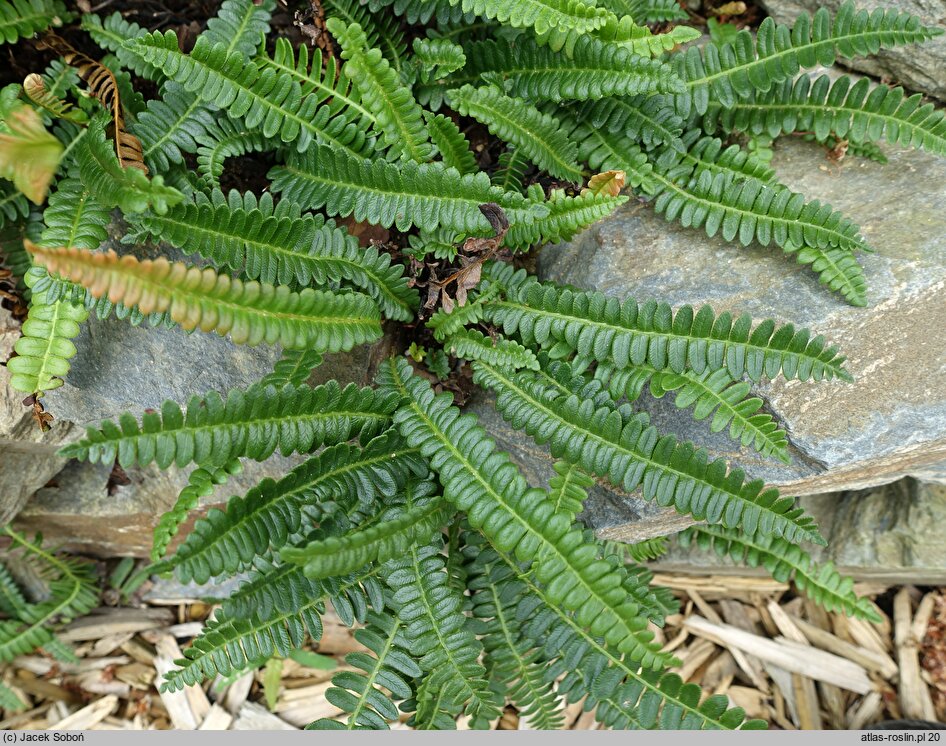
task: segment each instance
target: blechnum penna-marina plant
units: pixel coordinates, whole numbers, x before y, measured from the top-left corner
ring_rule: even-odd
[[[632,405],[645,386],[769,457],[788,461],[788,437],[749,390],[749,381],[778,377],[818,382],[850,379],[837,348],[804,328],[649,300],[621,299],[540,281],[505,260],[534,246],[569,239],[637,193],[668,218],[736,243],[775,246],[850,304],[866,304],[866,285],[856,254],[870,249],[857,226],[829,206],[793,192],[741,144],[747,136],[803,132],[865,148],[881,140],[946,154],[944,114],[898,88],[809,77],[804,70],[940,34],[897,10],[819,12],[787,29],[768,20],[724,44],[683,45],[699,36],[675,4],[656,0],[330,0],[319,49],[291,43],[268,32],[274,1],[226,0],[187,54],[173,32],[149,32],[120,17],[81,16],[81,27],[107,54],[94,60],[49,29],[72,20],[57,0],[0,0],[0,39],[29,38],[58,57],[46,71],[0,91],[0,206],[6,262],[31,306],[9,367],[14,388],[37,397],[63,383],[80,326],[90,313],[229,335],[236,344],[281,344],[285,354],[273,372],[245,389],[206,393],[94,428],[63,455],[107,463],[195,467],[176,504],[156,525],[152,571],[206,584],[236,575],[246,577],[162,684],[170,689],[257,667],[322,635],[320,616],[330,602],[369,652],[353,653],[326,696],[346,714],[313,727],[383,728],[406,712],[416,728],[451,728],[462,713],[484,728],[512,701],[535,727],[556,728],[564,701],[585,700],[613,728],[729,728],[765,726],[672,674],[673,656],[660,650],[649,627],[675,611],[675,600],[644,569],[575,521],[595,478],[675,509],[699,522],[681,538],[766,568],[827,608],[871,619],[875,612],[831,566],[817,566],[801,545],[824,540],[792,499],[654,428]],[[553,453],[556,475],[546,487],[531,486],[471,414],[463,414],[438,384],[466,364],[507,420]],[[410,353],[383,361],[371,386],[306,383],[324,355],[378,340],[386,320],[398,324]],[[211,511],[169,552],[188,514],[248,459],[263,460],[276,453],[307,455],[300,465]],[[160,239],[199,261],[199,265],[99,251],[114,207],[122,213],[128,244]],[[222,191],[226,159],[264,150],[276,159],[263,194]],[[465,136],[474,120],[507,146],[485,169]],[[361,246],[336,217],[396,230],[388,244]],[[0,650],[45,644],[15,624],[0,627]],[[159,96],[145,102],[133,85],[150,80]]]

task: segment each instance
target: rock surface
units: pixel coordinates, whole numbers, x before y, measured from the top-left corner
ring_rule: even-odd
[[[900,46],[883,50],[867,58],[860,57],[850,60],[839,58],[840,64],[879,78],[888,77],[912,92],[920,92],[946,101],[946,78],[941,74],[946,67],[946,34],[921,44]],[[884,0],[857,0],[857,8],[872,11],[877,8],[889,7],[918,16],[925,25],[946,26],[946,0],[900,0],[895,3]],[[823,6],[834,16],[844,0],[762,0],[761,5],[780,24],[792,25],[801,13],[813,13]]]
[[[723,434],[710,435],[707,428],[671,405],[672,394],[657,402],[645,394],[641,401],[660,430],[706,445],[714,456],[725,456],[754,476],[783,487],[791,495],[866,488],[915,473],[930,477],[946,459],[946,353],[943,342],[946,314],[943,293],[946,283],[946,163],[925,153],[893,151],[886,165],[849,157],[839,164],[827,162],[821,150],[802,142],[785,139],[778,141],[774,164],[782,180],[794,189],[829,202],[857,222],[877,253],[860,256],[869,286],[868,309],[852,308],[819,284],[815,276],[774,249],[744,248],[668,223],[649,208],[632,202],[567,245],[547,247],[539,256],[539,272],[544,278],[599,290],[618,297],[659,298],[676,305],[709,303],[716,310],[747,311],[758,319],[770,317],[807,326],[842,346],[856,383],[766,382],[756,389],[788,432],[793,448],[789,466],[737,446]],[[617,520],[596,524],[615,539],[637,529]]]

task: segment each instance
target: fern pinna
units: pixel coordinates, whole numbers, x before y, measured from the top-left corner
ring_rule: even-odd
[[[646,299],[617,298],[538,280],[507,260],[540,244],[568,240],[634,196],[670,220],[738,245],[773,246],[809,268],[840,302],[866,305],[869,291],[858,257],[871,247],[857,225],[829,205],[787,188],[746,139],[795,133],[873,153],[883,141],[946,155],[944,114],[915,95],[864,79],[809,77],[818,65],[930,39],[942,32],[899,10],[818,12],[788,28],[767,20],[724,41],[681,45],[700,36],[677,3],[664,0],[335,0],[325,3],[325,34],[318,50],[269,32],[276,1],[226,0],[187,53],[173,31],[143,28],[118,14],[70,16],[57,0],[0,0],[0,41],[39,44],[61,59],[0,92],[0,256],[30,308],[10,368],[13,387],[37,398],[63,383],[81,326],[93,314],[228,335],[235,344],[280,344],[283,359],[254,385],[225,392],[196,392],[184,408],[171,401],[93,428],[62,455],[108,464],[194,467],[173,508],[156,523],[151,571],[205,584],[241,573],[243,582],[162,683],[168,690],[252,669],[320,637],[328,602],[364,645],[325,694],[345,714],[312,724],[317,728],[383,728],[400,717],[416,728],[452,728],[461,714],[487,728],[511,701],[539,728],[559,727],[564,704],[581,700],[612,728],[749,728],[764,725],[668,671],[675,661],[648,629],[674,611],[674,600],[641,563],[665,551],[663,536],[626,549],[599,540],[577,520],[595,479],[674,509],[698,522],[680,540],[763,567],[828,608],[871,619],[875,611],[832,566],[817,566],[801,544],[824,543],[812,519],[776,490],[654,426],[634,405],[645,387],[766,457],[790,460],[789,437],[751,389],[754,382],[778,377],[835,386],[851,380],[834,341],[789,324]],[[86,570],[9,531],[15,544],[56,566],[52,600],[31,605],[0,565],[0,660],[40,646],[62,653],[48,624],[86,611],[92,602]],[[440,389],[464,372],[493,395],[500,415],[557,459],[549,485],[531,485],[485,429]],[[308,382],[325,355],[375,341],[394,328],[389,338],[409,353],[382,361],[370,386]],[[276,453],[298,455],[300,465],[209,512],[169,551],[191,513],[250,460]],[[232,190],[227,159],[264,153],[271,164],[264,192]],[[78,53],[48,29],[74,21],[103,51],[102,62]],[[141,259],[105,240],[119,231],[128,245],[154,239],[174,247],[177,257]],[[365,223],[390,230],[368,246],[350,226]],[[157,96],[146,102],[133,90],[144,81]],[[504,145],[480,147],[485,132]]]

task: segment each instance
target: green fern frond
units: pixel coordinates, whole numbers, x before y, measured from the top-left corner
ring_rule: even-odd
[[[276,205],[271,194],[265,193],[258,199],[251,191],[242,195],[234,190],[227,196],[215,189],[210,196],[198,195],[196,203],[182,203],[163,215],[145,214],[130,219],[137,228],[128,238],[139,241],[149,235],[172,244],[191,254],[198,254],[213,261],[216,266],[235,270],[250,279],[270,284],[332,287],[342,281],[367,293],[390,319],[411,320],[420,301],[417,291],[409,286],[402,265],[391,263],[391,257],[372,247],[360,248],[355,238],[318,215],[301,215],[298,207],[285,200]]]
[[[395,164],[377,160],[364,160],[327,147],[311,146],[305,154],[291,157],[285,166],[277,166],[270,171],[271,189],[306,209],[324,208],[330,215],[353,216],[356,222],[369,221],[374,224],[407,232],[412,225],[431,232],[442,225],[464,234],[491,235],[492,227],[479,209],[480,204],[496,202],[503,208],[510,223],[527,222],[547,216],[548,208],[527,200],[519,194],[505,193],[491,185],[485,173],[463,175],[439,162],[419,164],[408,161]]]
[[[385,581],[392,591],[392,604],[404,627],[404,635],[415,658],[427,675],[426,690],[428,695],[439,694],[448,704],[463,705],[476,722],[483,723],[499,715],[501,704],[495,693],[491,691],[485,678],[485,670],[478,661],[483,647],[472,632],[468,620],[462,612],[462,599],[450,587],[437,543],[423,547],[411,546],[405,549],[403,559],[393,559],[384,566]],[[425,705],[418,702],[418,712]]]
[[[44,227],[40,239],[42,244],[49,247],[72,246],[82,249],[97,249],[108,237],[107,227],[111,218],[109,209],[98,203],[87,188],[83,186],[74,169],[57,181],[55,192],[49,198],[48,205],[43,214]]]
[[[674,92],[682,89],[682,84],[663,62],[636,56],[625,48],[607,44],[589,36],[582,36],[575,45],[571,57],[556,53],[526,37],[518,39],[514,44],[491,41],[478,42],[466,47],[467,63],[462,75],[475,81],[481,74],[503,75],[507,94],[531,101],[550,100],[556,101],[600,99],[613,96],[627,96],[657,92]]]
[[[242,281],[220,274],[209,268],[201,269],[161,258],[141,261],[130,255],[119,257],[113,252],[93,254],[74,248],[47,249],[28,243],[35,262],[52,273],[86,286],[95,298],[108,297],[111,302],[138,307],[142,313],[167,312],[185,330],[199,329],[229,336],[238,344],[280,344],[286,347],[331,352],[346,350],[381,337],[379,310],[369,297],[356,293],[339,294],[306,288],[299,293],[291,292],[288,287]]]
[[[514,28],[533,28],[537,34],[543,34],[552,30],[557,30],[579,34],[590,32],[603,26],[612,15],[602,8],[597,8],[580,0],[522,0],[512,3],[501,0],[450,0],[450,4],[455,6],[459,5],[465,13],[472,13]]]
[[[594,485],[594,480],[585,472],[576,465],[563,461],[557,461],[552,464],[556,475],[549,480],[549,490],[551,503],[555,511],[569,515],[574,521],[583,508],[588,495],[587,490]]]
[[[18,656],[28,654],[37,648],[48,644],[55,639],[49,627],[55,621],[65,622],[88,613],[99,604],[98,584],[93,564],[55,555],[42,547],[40,535],[31,540],[7,526],[0,529],[12,542],[11,550],[18,550],[25,553],[26,561],[39,564],[44,578],[47,582],[50,598],[39,603],[27,605],[19,610],[15,620],[0,621],[0,663],[8,663]]]
[[[631,543],[615,542],[609,542],[609,547],[635,562],[643,562],[652,561],[665,555],[669,549],[669,542],[666,536],[658,536],[638,542]]]
[[[102,207],[120,207],[124,213],[142,212],[149,207],[159,214],[182,200],[185,196],[176,189],[165,185],[162,176],[157,175],[149,179],[140,169],[132,167],[123,168],[116,155],[112,143],[107,140],[105,134],[106,119],[97,117],[91,122],[85,135],[76,146],[76,161],[82,183]]]
[[[464,67],[468,62],[462,46],[445,37],[432,37],[428,38],[418,37],[413,42],[414,57],[420,71],[420,77],[423,82],[431,82],[437,79],[442,78]]]
[[[408,46],[398,18],[389,13],[377,12],[356,0],[325,0],[323,7],[328,18],[336,18],[348,25],[357,24],[364,30],[368,48],[379,48],[389,63],[402,77],[410,63],[407,57]]]
[[[686,149],[681,161],[676,151],[670,151],[669,163],[684,163],[693,167],[690,183],[701,173],[706,171],[714,175],[722,173],[736,179],[753,179],[768,184],[777,182],[774,169],[747,150],[743,150],[738,144],[724,145],[720,139],[703,135],[700,130],[691,130],[682,136],[681,141]]]
[[[28,704],[21,699],[17,694],[4,683],[0,680],[0,710],[4,710],[8,713],[13,713],[20,712],[28,708]]]
[[[643,497],[698,519],[731,527],[739,526],[746,535],[773,534],[794,542],[804,540],[825,544],[811,518],[795,507],[793,498],[782,498],[775,489],[765,489],[761,480],[746,482],[742,470],[728,471],[724,460],[709,461],[706,452],[671,436],[661,436],[644,413],[634,414],[628,406],[597,406],[574,395],[567,397],[542,384],[542,374],[527,372],[509,372],[477,362],[474,366],[475,381],[497,392],[497,408],[513,426],[524,431],[540,444],[548,443],[553,457],[567,459],[589,472],[609,479],[613,484],[629,493],[641,486]]]
[[[525,175],[531,166],[531,162],[520,149],[513,148],[501,153],[498,162],[498,167],[491,177],[492,184],[506,192],[523,192]]]
[[[622,195],[614,196],[604,193],[595,193],[589,190],[574,196],[567,196],[563,190],[557,189],[551,191],[547,200],[543,200],[541,185],[534,185],[529,192],[529,196],[537,204],[544,205],[548,210],[548,214],[544,219],[526,223],[520,223],[511,225],[504,238],[503,244],[511,249],[524,250],[531,246],[570,240],[581,231],[613,212],[616,208],[627,201],[627,196]]]
[[[611,133],[625,136],[649,148],[664,145],[682,153],[687,150],[681,138],[684,130],[684,119],[675,111],[671,97],[660,95],[623,98],[613,98],[587,102],[579,108],[578,118],[592,127],[605,130]]]
[[[0,0],[0,43],[16,43],[19,39],[29,37],[51,26],[59,26],[69,17],[63,4],[57,0]]]
[[[174,556],[165,561],[165,568],[174,570],[179,578],[204,583],[212,577],[241,570],[271,547],[284,545],[288,537],[300,530],[305,513],[330,512],[331,505],[360,501],[369,505],[378,495],[391,496],[412,475],[423,474],[423,468],[414,449],[404,448],[399,439],[391,435],[380,435],[362,449],[343,443],[330,447],[293,470],[278,482],[266,479],[242,497],[230,498],[226,512],[213,508],[204,519],[200,519]],[[336,438],[325,439],[330,443],[342,439],[346,432],[341,431]]]
[[[347,26],[338,19],[329,19],[325,25],[342,47],[342,58],[346,60],[345,71],[357,88],[363,105],[372,113],[387,145],[406,158],[419,162],[429,161],[435,153],[427,131],[422,110],[407,87],[401,85],[398,74],[377,48],[368,48],[364,32],[358,24]]]
[[[472,361],[483,361],[504,368],[514,369],[525,368],[537,370],[539,365],[534,353],[513,340],[506,339],[499,335],[495,338],[488,337],[478,330],[472,329],[461,329],[449,336],[444,342],[444,348],[456,357]]]
[[[626,15],[632,17],[638,24],[654,24],[687,20],[689,16],[681,6],[678,0],[605,0],[602,5],[618,16]]]
[[[179,84],[168,80],[161,88],[161,98],[148,101],[147,108],[130,127],[131,132],[141,140],[144,160],[152,170],[163,172],[168,171],[171,165],[183,162],[185,153],[196,153],[200,141],[207,137],[208,131],[214,129],[215,116],[213,110],[194,94],[186,92]]]
[[[148,31],[135,23],[125,20],[120,12],[116,11],[103,20],[97,15],[83,12],[79,26],[87,32],[96,44],[116,55],[122,67],[131,71],[136,75],[149,80],[160,81],[164,78],[163,73],[156,67],[148,63],[138,54],[125,46],[126,42],[144,35]]]
[[[228,53],[235,51],[240,53],[247,59],[253,56],[264,41],[268,32],[271,14],[276,8],[276,0],[224,0],[217,12],[216,16],[210,18],[202,35],[212,44],[221,43],[225,45]]]
[[[703,550],[714,550],[720,557],[729,556],[752,567],[762,566],[777,580],[784,582],[794,581],[795,585],[818,605],[829,611],[836,611],[877,623],[881,620],[868,598],[856,596],[853,579],[839,574],[831,563],[817,565],[808,553],[776,536],[759,535],[751,537],[720,526],[698,526],[687,530],[678,536],[682,547],[688,547],[694,542]]]
[[[100,428],[88,427],[86,438],[62,448],[62,456],[107,464],[117,458],[122,466],[155,464],[164,469],[173,463],[180,467],[192,463],[205,466],[222,466],[237,456],[263,461],[278,449],[284,456],[296,452],[304,453],[325,443],[337,443],[355,437],[365,441],[389,427],[395,402],[391,396],[352,384],[343,389],[336,381],[320,386],[276,389],[272,386],[230,390],[225,399],[215,392],[190,398],[185,414],[175,402],[164,401],[159,412],[145,412],[140,425],[129,412],[120,416],[117,425],[105,420]]]
[[[14,187],[12,183],[5,180],[0,179],[0,229],[29,216],[30,210],[30,205],[25,195]]]
[[[752,328],[752,319],[744,314],[735,319],[727,311],[718,316],[706,305],[695,311],[687,305],[673,312],[668,304],[651,301],[639,305],[633,298],[622,301],[598,292],[582,292],[543,283],[500,265],[487,265],[483,274],[504,288],[505,296],[484,303],[484,318],[503,328],[505,335],[517,334],[526,345],[560,343],[578,352],[579,356],[613,361],[618,369],[647,362],[655,368],[681,373],[688,368],[698,373],[726,367],[736,380],[747,374],[753,381],[781,374],[788,379],[851,380],[835,347],[826,345],[824,338],[789,324],[778,326],[770,319]]]
[[[692,41],[700,36],[699,30],[688,26],[677,26],[663,33],[655,34],[645,26],[638,25],[634,18],[627,16],[616,17],[612,16],[605,25],[595,31],[595,36],[611,45],[622,45],[639,55],[659,57],[681,45]]]
[[[572,528],[567,516],[553,512],[545,491],[528,488],[522,475],[473,418],[461,417],[446,395],[435,396],[428,383],[411,374],[407,361],[391,359],[383,368],[380,380],[384,388],[396,391],[404,400],[394,419],[409,444],[420,448],[440,477],[445,497],[466,513],[472,526],[485,534],[493,545],[515,553],[522,560],[532,560],[537,579],[547,585],[556,602],[577,613],[581,622],[650,669],[662,666],[668,656],[660,653],[635,604],[627,602],[620,588],[621,572],[600,575],[602,567],[595,559],[595,547],[582,543],[580,530]],[[459,443],[470,444],[461,451]]]
[[[435,338],[442,342],[461,331],[465,327],[478,323],[482,318],[482,311],[483,303],[488,299],[497,295],[499,289],[495,287],[480,292],[471,300],[462,306],[454,305],[448,313],[443,307],[433,314],[426,324],[433,332]]]
[[[627,396],[628,401],[634,401],[649,381],[652,396],[660,398],[668,392],[677,392],[673,401],[677,408],[692,408],[694,420],[703,420],[712,415],[710,430],[715,433],[728,428],[729,437],[745,446],[751,446],[765,456],[774,455],[785,463],[789,463],[787,435],[770,414],[759,411],[764,403],[759,397],[749,397],[750,387],[748,383],[736,380],[724,369],[697,374],[687,370],[680,374],[657,370],[652,366],[644,365],[618,369],[606,364],[600,364],[595,371],[595,378],[606,384],[615,400]]]
[[[33,291],[31,298],[28,315],[22,326],[22,335],[14,346],[15,355],[5,364],[11,374],[10,385],[17,391],[40,394],[60,387],[71,366],[69,360],[78,353],[72,340],[79,334],[80,326],[89,315],[83,306],[66,301],[48,301],[46,293]],[[25,280],[28,287],[33,288],[35,284],[35,275],[27,273]]]
[[[388,730],[387,721],[397,721],[399,713],[391,698],[402,700],[411,697],[413,691],[409,681],[421,677],[423,672],[413,658],[413,652],[404,631],[403,623],[386,615],[370,612],[365,628],[354,631],[355,639],[375,655],[359,651],[348,654],[345,659],[347,664],[365,673],[341,672],[332,678],[333,687],[326,691],[325,698],[348,714],[347,725],[332,719],[322,718],[309,725],[307,729],[353,730],[358,729]],[[390,693],[390,698],[383,690]]]
[[[479,170],[469,142],[454,122],[443,115],[434,115],[424,111],[429,135],[432,141],[441,155],[443,163],[448,167],[454,168],[462,174],[472,174]]]
[[[449,105],[462,115],[470,116],[485,124],[491,133],[514,146],[540,168],[559,178],[577,182],[583,177],[577,161],[577,147],[566,139],[553,117],[540,111],[524,100],[510,97],[494,86],[475,88],[469,85],[448,92]]]
[[[377,524],[353,530],[343,535],[324,538],[299,546],[284,548],[280,554],[285,562],[302,566],[307,577],[326,578],[350,573],[373,563],[379,563],[402,556],[409,547],[427,544],[432,536],[448,521],[448,510],[438,496],[406,507],[389,508],[380,515]]]
[[[335,117],[331,107],[320,107],[316,97],[304,96],[298,83],[289,75],[271,67],[259,67],[253,62],[247,62],[238,51],[227,53],[224,44],[212,45],[205,37],[199,37],[190,55],[182,54],[174,31],[149,33],[126,43],[126,47],[160,69],[189,92],[198,95],[202,101],[227,111],[228,117],[241,119],[248,128],[256,128],[266,138],[280,138],[283,143],[294,143],[298,150],[305,150],[314,139],[360,156],[370,143],[364,132],[344,117]]]
[[[893,8],[878,8],[872,12],[856,9],[853,0],[841,4],[833,22],[827,9],[821,8],[812,16],[801,14],[791,29],[766,18],[760,25],[755,37],[748,31],[741,31],[732,42],[721,45],[708,43],[702,47],[695,46],[676,56],[673,63],[679,75],[686,80],[688,93],[678,97],[679,110],[685,117],[691,108],[702,115],[712,100],[727,108],[756,90],[767,91],[774,85],[794,76],[803,68],[832,65],[838,57],[851,58],[875,53],[881,49],[926,41],[942,33],[941,29],[923,26],[919,18]]]
[[[177,534],[180,527],[186,520],[190,512],[198,507],[200,499],[212,495],[216,487],[226,483],[229,477],[242,471],[242,465],[239,459],[232,459],[221,467],[195,468],[188,477],[188,483],[181,491],[172,508],[163,514],[154,530],[151,557],[152,561],[158,561],[164,556],[170,543]]]
[[[462,8],[459,3],[451,4],[451,0],[368,0],[367,5],[371,13],[377,13],[383,9],[402,17],[409,24],[428,24],[432,18],[440,26],[462,23],[472,23],[476,16],[471,10]]]
[[[286,350],[280,359],[275,365],[273,371],[260,379],[260,386],[273,385],[278,389],[287,386],[297,387],[307,383],[312,371],[323,363],[323,356],[319,353],[312,350]]]
[[[906,96],[903,89],[871,84],[866,77],[853,83],[848,76],[843,76],[831,84],[829,76],[823,75],[813,81],[805,74],[794,81],[788,80],[765,93],[757,93],[726,108],[710,104],[701,122],[709,133],[718,127],[754,134],[766,133],[773,137],[786,133],[801,131],[813,132],[818,140],[823,140],[832,135],[857,143],[886,142],[917,148],[939,155],[946,155],[946,114],[931,103],[923,104],[921,94]]]
[[[220,189],[220,179],[224,171],[225,163],[228,158],[241,156],[251,152],[260,152],[277,149],[278,143],[244,127],[233,123],[229,120],[222,119],[216,122],[216,126],[196,138],[198,145],[196,149],[197,157],[197,172],[215,189]]]

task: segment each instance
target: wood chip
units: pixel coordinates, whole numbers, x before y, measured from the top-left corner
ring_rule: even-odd
[[[919,662],[919,639],[914,633],[914,621],[909,587],[904,587],[894,596],[894,639],[899,667],[899,701],[904,717],[935,721],[936,715],[928,688],[921,678]],[[921,606],[919,612],[929,614]]]
[[[872,685],[863,667],[833,654],[783,639],[771,640],[749,633],[731,626],[714,624],[699,616],[692,616],[683,623],[692,632],[729,648],[736,648],[752,654],[761,659],[772,663],[793,673],[797,673],[863,694],[872,690]]]
[[[327,700],[324,693],[332,686],[330,680],[314,685],[300,688],[285,690],[282,694],[274,709],[275,713],[287,722],[298,727],[302,727],[320,718],[334,718],[343,712]]]
[[[68,625],[62,632],[58,633],[58,637],[65,641],[74,641],[97,640],[110,635],[127,632],[137,632],[164,627],[173,622],[173,617],[167,610],[158,608],[124,609],[105,607],[96,610]]]
[[[88,729],[100,722],[117,708],[118,702],[118,696],[110,695],[104,697],[73,713],[49,728],[49,730],[83,730]]]
[[[250,671],[235,680],[227,689],[222,698],[222,704],[225,709],[233,715],[237,715],[246,701],[254,681],[254,672]]]
[[[212,730],[219,731],[228,730],[233,722],[234,718],[229,712],[218,704],[214,704],[197,730]]]
[[[896,664],[888,655],[847,642],[824,630],[800,618],[791,617],[792,622],[801,630],[809,641],[817,647],[845,658],[859,664],[869,671],[877,673],[890,681],[897,675],[899,670]]]
[[[731,653],[739,668],[748,676],[750,681],[762,692],[766,694],[770,692],[768,683],[763,673],[763,667],[760,660],[737,649],[731,649]],[[737,601],[726,599],[720,599],[720,606],[727,623],[733,626],[754,634],[755,626],[749,618],[745,606]]]
[[[174,692],[158,691],[175,728],[183,730],[195,730],[210,710],[210,704],[202,689],[196,686],[189,686]],[[177,668],[174,661],[184,657],[175,639],[169,635],[165,635],[156,642],[156,654],[154,664],[158,677],[158,682],[163,681],[164,675],[169,671]]]
[[[877,720],[881,717],[883,710],[883,704],[882,695],[878,692],[871,692],[855,707],[851,710],[847,723],[847,728],[851,730],[860,730],[865,728],[865,726]]]
[[[296,728],[270,712],[262,706],[252,702],[247,702],[242,705],[237,716],[232,725],[231,730],[298,730]]]

